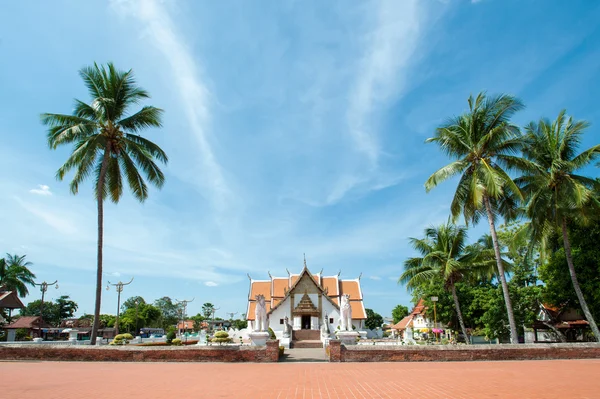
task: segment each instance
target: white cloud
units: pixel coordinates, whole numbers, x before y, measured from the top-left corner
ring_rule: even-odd
[[[45,196],[51,196],[52,194],[51,190],[50,192],[50,187],[46,185],[38,185],[38,188],[34,189],[32,189],[28,192],[35,194]]]
[[[21,198],[15,196],[14,199],[21,207],[31,214],[42,220],[45,223],[61,233],[71,235],[77,233],[77,229],[73,223],[64,215],[59,215],[45,208],[33,205],[20,199]]]
[[[380,280],[381,280],[381,277],[377,276],[369,276],[368,278],[372,280],[377,280],[375,281]]]
[[[132,16],[144,24],[144,32],[149,40],[164,56],[171,68],[172,78],[177,85],[180,96],[180,102],[187,116],[189,128],[193,133],[200,149],[200,154],[197,158],[203,165],[202,174],[205,178],[202,184],[209,187],[213,194],[213,204],[219,209],[224,209],[230,197],[229,188],[224,178],[221,166],[215,156],[210,143],[210,135],[208,131],[208,126],[210,118],[210,94],[200,76],[197,57],[192,55],[184,39],[177,31],[174,23],[164,2],[153,0],[112,0],[113,7],[120,13],[127,16]]]
[[[377,136],[370,118],[373,110],[395,94],[394,99],[397,100],[407,78],[407,70],[419,40],[421,29],[422,12],[419,0],[398,1],[392,0],[383,0],[378,8],[375,28],[368,36],[364,57],[358,72],[347,115],[350,132],[359,151],[363,152],[373,166],[377,165],[380,150]]]
[[[214,287],[218,286],[218,284],[212,281],[209,281],[205,282],[205,285],[209,287]]]

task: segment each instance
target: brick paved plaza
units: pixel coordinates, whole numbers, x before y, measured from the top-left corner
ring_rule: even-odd
[[[179,363],[116,363],[40,362],[0,362],[0,397],[8,399],[47,398],[82,398],[246,398],[251,399],[274,398],[519,398],[600,398],[600,360],[556,360],[547,361],[463,362],[441,363],[285,363],[273,364]]]

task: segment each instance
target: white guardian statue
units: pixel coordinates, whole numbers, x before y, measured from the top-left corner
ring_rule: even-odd
[[[254,330],[260,332],[267,331],[268,328],[267,315],[264,295],[256,295],[255,321]]]
[[[352,331],[352,312],[350,304],[350,296],[347,294],[341,296],[340,315],[340,331]]]

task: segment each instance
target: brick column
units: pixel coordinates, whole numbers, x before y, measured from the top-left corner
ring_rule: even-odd
[[[329,362],[340,362],[342,361],[341,354],[341,340],[336,339],[333,339],[329,340]]]
[[[279,340],[268,340],[266,343],[266,350],[267,354],[266,356],[269,362],[278,362],[279,358]]]

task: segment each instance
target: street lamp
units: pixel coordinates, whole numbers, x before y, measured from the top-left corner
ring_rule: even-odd
[[[436,305],[437,300],[438,302],[438,298],[437,296],[433,296],[429,299],[433,302],[434,306],[434,327],[436,330],[437,331],[437,324]],[[436,338],[436,343],[438,343],[438,333],[436,332],[434,332],[434,334]]]
[[[175,299],[176,303],[182,305],[181,310],[181,318],[182,326],[185,332],[185,318],[187,306],[187,304],[192,302],[196,298],[192,298],[192,300],[180,300],[182,301]],[[180,338],[182,337],[181,329],[179,332]],[[187,342],[187,338],[186,336],[186,340]]]
[[[114,284],[112,284],[109,280],[107,285],[106,290],[109,290],[111,285],[115,287],[118,294],[118,298],[117,313],[115,323],[115,335],[119,335],[119,327],[118,322],[119,324],[120,306],[120,296],[124,286],[131,284],[134,278],[132,276],[132,278],[129,282],[125,283],[124,283],[120,281],[118,283]]]
[[[40,306],[40,320],[38,328],[38,332],[39,338],[42,338],[42,334],[43,312],[43,308],[45,292],[47,291],[48,287],[48,286],[55,285],[56,290],[57,289],[59,288],[57,283],[57,279],[55,281],[51,283],[46,283],[48,282],[44,281],[41,283],[33,283],[34,285],[39,286],[42,293],[42,296]]]

